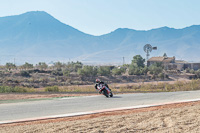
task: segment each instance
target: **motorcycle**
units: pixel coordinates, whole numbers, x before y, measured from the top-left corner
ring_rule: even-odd
[[[102,84],[98,86],[97,87],[97,88],[99,92],[99,93],[104,95],[108,98],[109,97],[113,97],[113,93],[112,92],[106,85]]]

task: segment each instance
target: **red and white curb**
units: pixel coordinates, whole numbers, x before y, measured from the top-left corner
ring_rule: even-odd
[[[180,103],[184,103],[191,102],[200,101],[200,99],[192,99],[190,100],[186,100],[171,102],[162,103],[158,104],[142,105],[133,106],[127,107],[115,108],[109,109],[99,110],[84,112],[71,113],[67,114],[55,115],[40,117],[30,118],[14,120],[0,121],[0,124],[7,124],[16,123],[32,121],[44,120],[48,119],[52,119],[68,117],[78,116],[85,115],[95,114],[99,113],[108,112],[124,110],[134,109],[143,108],[159,106],[164,105],[175,104]]]

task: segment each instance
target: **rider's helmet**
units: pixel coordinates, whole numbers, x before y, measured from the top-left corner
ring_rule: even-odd
[[[97,78],[96,81],[96,83],[100,83],[101,82],[100,79]]]

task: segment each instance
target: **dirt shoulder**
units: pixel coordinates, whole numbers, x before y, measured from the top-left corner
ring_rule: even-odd
[[[158,133],[167,132],[198,132],[200,129],[200,115],[199,117],[200,109],[200,101],[198,102],[193,102],[173,104],[161,106],[146,108],[127,110],[111,112],[102,113],[75,117],[70,117],[55,119],[28,122],[11,124],[0,125],[0,132],[59,132],[70,132],[68,133],[77,132],[109,132],[114,133],[119,132],[117,133],[126,132],[154,132]]]

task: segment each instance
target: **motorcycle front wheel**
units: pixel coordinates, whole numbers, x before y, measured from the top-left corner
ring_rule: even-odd
[[[110,93],[110,97],[113,97],[113,93],[111,91]]]

